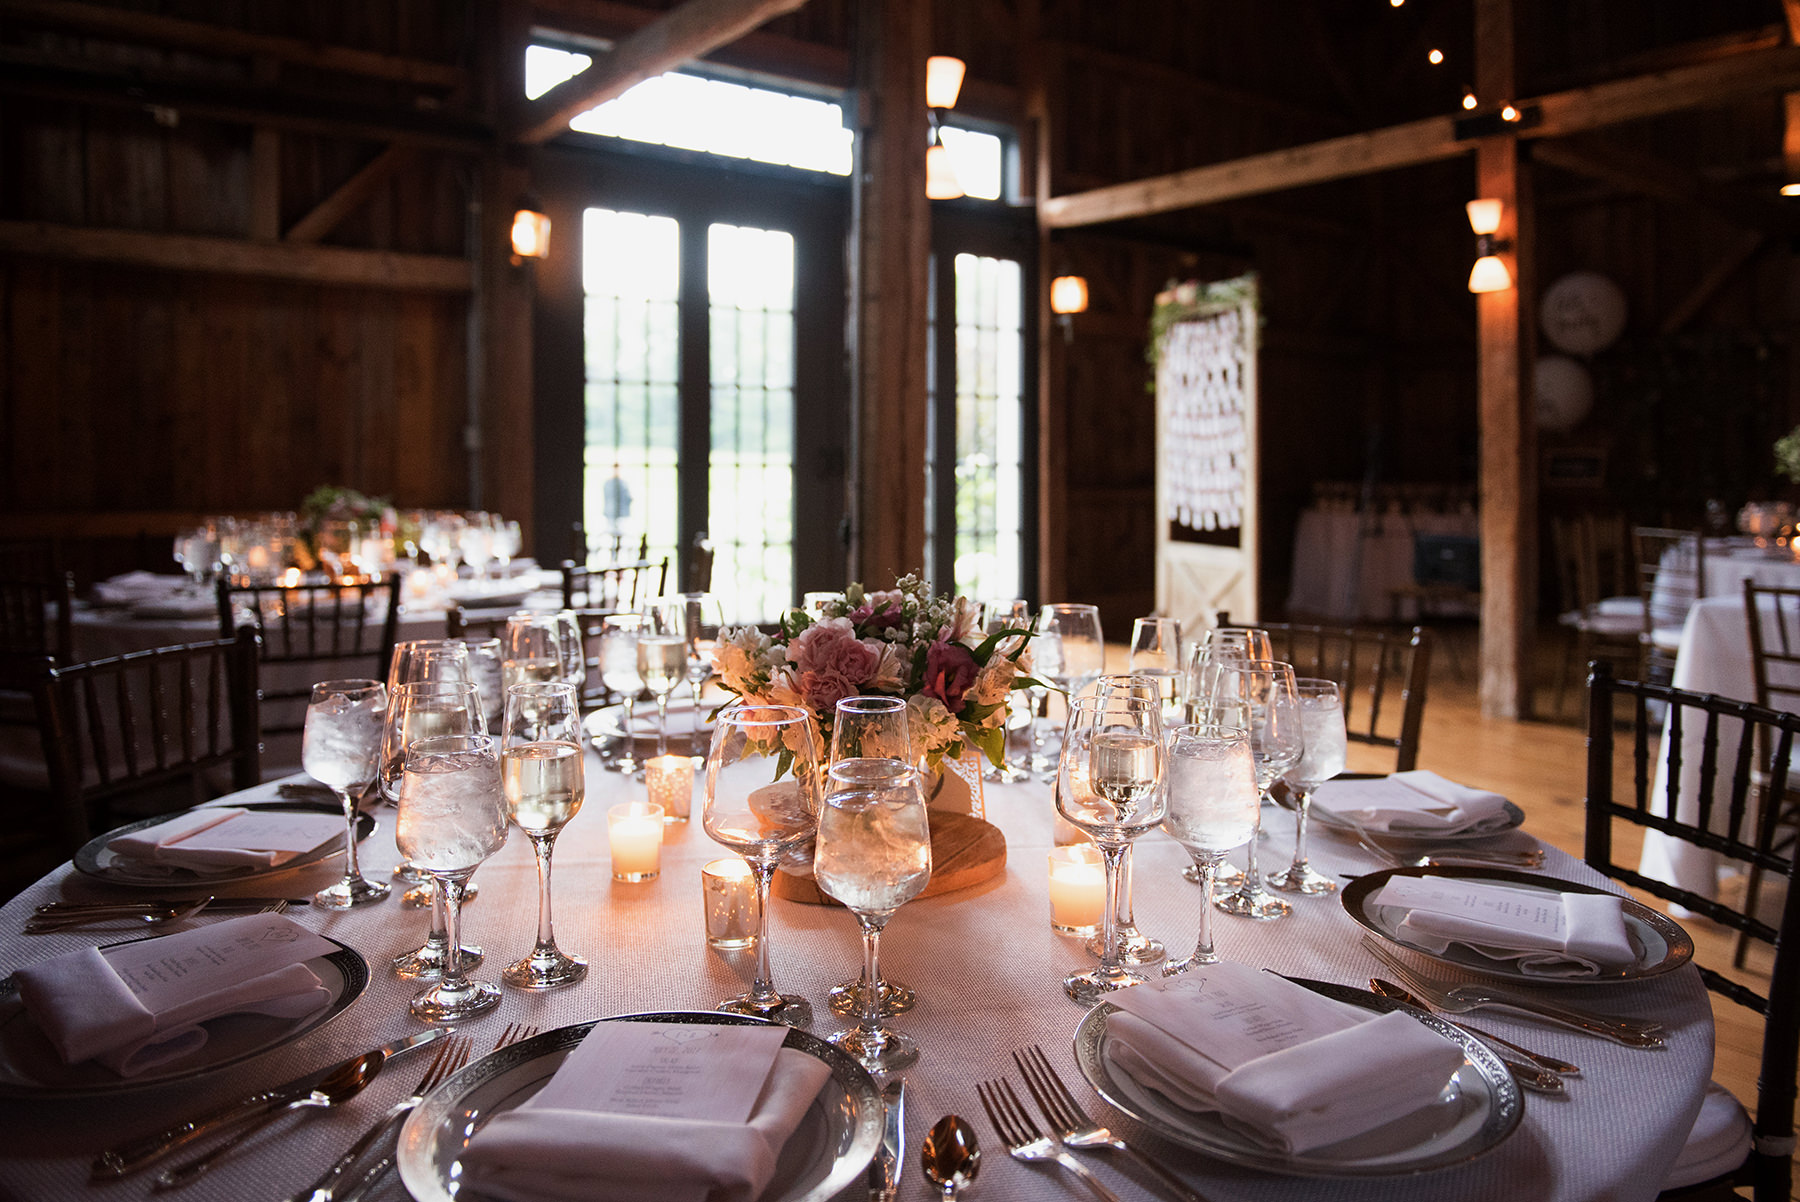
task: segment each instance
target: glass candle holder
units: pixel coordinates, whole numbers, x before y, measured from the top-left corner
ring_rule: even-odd
[[[695,774],[693,758],[683,755],[668,754],[651,758],[645,764],[648,795],[650,802],[662,807],[665,824],[685,823],[690,816]]]
[[[654,880],[660,873],[660,855],[664,815],[661,807],[649,802],[633,801],[615,805],[608,810],[607,816],[613,880],[634,883]]]
[[[1053,849],[1048,855],[1048,882],[1052,928],[1061,934],[1090,936],[1096,932],[1101,921],[1105,903],[1105,874],[1100,849],[1092,843],[1075,843]]]
[[[760,929],[760,918],[753,870],[742,858],[726,857],[707,863],[701,870],[707,939],[710,946],[722,950],[739,950],[753,946]]]

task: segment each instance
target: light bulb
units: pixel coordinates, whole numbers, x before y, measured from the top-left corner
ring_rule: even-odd
[[[1428,52],[1428,60],[1432,65],[1441,64],[1444,60],[1444,54],[1440,49],[1434,48]]]
[[[1497,198],[1482,198],[1467,202],[1465,208],[1472,231],[1478,235],[1494,234],[1499,228],[1503,213],[1503,201]]]
[[[1466,91],[1462,100],[1462,107],[1466,110],[1473,110],[1477,105],[1477,100],[1474,93]]]
[[[522,208],[515,212],[511,229],[511,241],[514,256],[520,259],[541,259],[547,256],[550,231],[550,220],[545,214],[530,209]]]
[[[1512,287],[1512,279],[1506,265],[1498,256],[1488,255],[1477,259],[1472,268],[1468,281],[1468,290],[1473,293],[1486,293],[1506,290]]]
[[[1085,312],[1088,307],[1088,288],[1084,277],[1073,275],[1055,277],[1051,284],[1050,301],[1052,312],[1061,315]]]
[[[926,162],[926,196],[932,200],[954,199],[964,196],[965,192],[957,177],[947,148],[940,143],[928,148]]]
[[[939,55],[928,57],[927,64],[926,97],[928,108],[949,109],[955,107],[966,72],[966,64],[960,58]]]
[[[1520,118],[1520,113],[1513,105],[1507,104],[1502,109],[1500,115],[1503,120],[1509,122],[1517,122]]]

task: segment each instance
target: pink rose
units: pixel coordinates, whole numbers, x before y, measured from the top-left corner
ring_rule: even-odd
[[[840,673],[827,670],[802,672],[799,678],[799,690],[804,703],[814,714],[827,715],[833,714],[837,702],[860,692],[859,686]]]
[[[939,641],[928,647],[923,693],[938,700],[953,714],[961,710],[965,694],[977,676],[978,666],[971,651],[959,643]]]
[[[828,716],[841,698],[856,695],[875,676],[880,660],[879,645],[858,640],[848,619],[837,618],[820,621],[798,635],[788,646],[788,662],[797,675],[798,688],[807,705],[816,713]]]

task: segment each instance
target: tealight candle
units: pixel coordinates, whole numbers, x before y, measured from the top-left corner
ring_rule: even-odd
[[[685,822],[689,819],[695,772],[693,759],[688,756],[669,754],[650,758],[646,762],[646,778],[649,800],[663,809],[665,823]]]
[[[1105,900],[1105,875],[1100,849],[1091,843],[1078,843],[1056,848],[1048,854],[1049,890],[1052,928],[1060,933],[1086,936],[1094,933],[1101,921]]]
[[[613,877],[614,881],[637,882],[653,880],[659,875],[663,822],[663,812],[660,806],[647,802],[633,801],[612,806],[607,813],[607,818]]]
[[[757,903],[757,891],[753,870],[742,858],[728,857],[707,863],[701,870],[708,944],[716,949],[735,950],[753,946],[760,928],[760,916]]]

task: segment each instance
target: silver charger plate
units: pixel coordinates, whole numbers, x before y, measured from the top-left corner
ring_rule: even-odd
[[[553,1030],[491,1053],[442,1082],[407,1118],[398,1141],[398,1168],[405,1187],[417,1202],[467,1201],[481,1196],[465,1184],[452,1191],[460,1155],[474,1131],[493,1114],[517,1107],[538,1092],[596,1023],[591,1021]],[[863,1179],[881,1138],[883,1108],[878,1089],[868,1073],[838,1049],[807,1032],[789,1028],[783,1045],[825,1062],[833,1073],[780,1154],[774,1178],[758,1202],[827,1202],[852,1183]],[[655,1022],[706,1025],[762,1025],[764,1020],[720,1012],[662,1012],[614,1016],[597,1022]]]
[[[1089,1011],[1075,1033],[1074,1050],[1078,1066],[1093,1088],[1111,1105],[1165,1139],[1222,1162],[1282,1175],[1309,1177],[1375,1177],[1412,1175],[1463,1165],[1493,1149],[1516,1129],[1523,1116],[1523,1101],[1518,1086],[1502,1062],[1475,1037],[1444,1020],[1357,988],[1296,978],[1296,983],[1324,996],[1379,1013],[1401,1010],[1462,1049],[1465,1060],[1435,1102],[1422,1110],[1342,1143],[1293,1154],[1262,1144],[1226,1126],[1217,1114],[1192,1113],[1140,1088],[1123,1086],[1104,1054],[1107,1020],[1118,1008],[1104,1001]]]
[[[1405,908],[1375,904],[1369,899],[1393,876],[1412,876],[1489,882],[1550,894],[1570,892],[1613,896],[1608,889],[1510,869],[1463,866],[1444,866],[1426,868],[1406,867],[1381,870],[1347,882],[1341,894],[1343,907],[1358,923],[1385,940],[1423,956],[1503,980],[1537,986],[1576,986],[1635,982],[1670,972],[1689,962],[1695,950],[1691,936],[1672,919],[1629,898],[1622,898],[1622,912],[1629,937],[1639,956],[1633,964],[1590,976],[1561,977],[1524,974],[1513,961],[1490,959],[1461,944],[1453,943],[1441,954],[1406,940],[1397,929],[1409,913]]]
[[[245,867],[204,874],[181,868],[149,868],[112,852],[107,845],[112,839],[165,823],[191,810],[157,816],[130,823],[95,837],[79,849],[73,858],[74,867],[83,874],[114,885],[161,890],[203,888],[272,876],[309,866],[343,853],[342,838],[272,868]],[[322,812],[318,806],[301,802],[275,799],[230,803],[237,808],[254,811]],[[376,830],[376,818],[360,811],[357,828],[359,843]]]
[[[668,714],[668,734],[671,753],[705,756],[709,749],[713,726],[709,720],[713,706],[696,707],[691,700],[671,701]],[[623,706],[614,705],[594,710],[585,717],[584,724],[589,739],[599,745],[626,735]],[[640,750],[646,745],[654,746],[657,736],[657,713],[653,702],[641,701],[636,704],[632,717],[630,735],[633,742]]]
[[[1310,818],[1319,825],[1344,833],[1352,837],[1364,833],[1379,842],[1414,843],[1433,843],[1458,842],[1490,838],[1520,828],[1526,819],[1522,809],[1509,801],[1504,803],[1504,812],[1501,818],[1474,828],[1455,832],[1377,830],[1365,827],[1361,830],[1333,813],[1314,804],[1310,810]]]
[[[93,1062],[67,1066],[25,1009],[12,976],[0,982],[0,1096],[31,1097],[81,1097],[143,1090],[185,1081],[235,1065],[292,1042],[326,1025],[348,1009],[370,984],[368,964],[360,954],[339,941],[321,935],[339,949],[304,962],[332,995],[324,1010],[298,1020],[262,1015],[229,1015],[207,1023],[208,1042],[190,1058],[125,1079]]]

